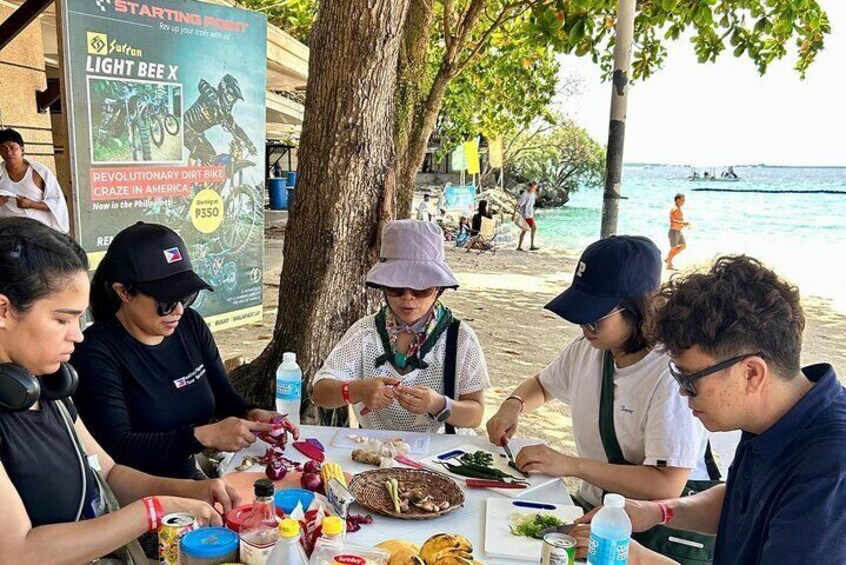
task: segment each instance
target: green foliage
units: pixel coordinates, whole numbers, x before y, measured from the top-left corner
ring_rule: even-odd
[[[569,200],[569,194],[581,189],[602,187],[605,174],[605,148],[598,143],[582,128],[568,118],[558,115],[556,124],[539,124],[530,132],[520,134],[509,142],[506,156],[508,177],[520,184],[534,180],[539,182],[538,205],[547,207],[562,206]]]
[[[791,44],[795,47],[797,61],[795,67],[803,78],[824,44],[824,36],[832,31],[827,15],[815,0],[639,0],[635,22],[635,42],[632,61],[632,79],[647,78],[661,66],[666,56],[666,42],[676,40],[687,32],[700,62],[712,62],[728,47],[736,57],[747,55],[763,75],[770,64],[786,55]],[[562,52],[589,55],[610,75],[612,66],[617,0],[536,0],[533,12],[533,19],[526,32],[528,41],[552,44]]]
[[[441,110],[437,128],[442,138],[442,151],[446,151],[465,140],[482,132],[488,135],[502,134],[509,135],[527,127],[546,113],[558,87],[560,66],[551,47],[514,40],[513,33],[525,25],[525,19],[507,23],[500,31],[491,35],[487,45],[465,70],[450,82]],[[434,74],[444,54],[444,48],[437,30],[430,44],[430,73]]]
[[[318,4],[318,0],[236,0],[241,5],[252,10],[266,14],[270,23],[285,31],[301,42],[307,45],[309,40],[310,31],[316,17]]]

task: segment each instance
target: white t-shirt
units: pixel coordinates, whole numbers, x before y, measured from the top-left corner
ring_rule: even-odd
[[[653,349],[640,362],[628,367],[614,369],[614,424],[617,437],[626,460],[633,464],[687,468],[693,469],[690,479],[708,479],[704,458],[708,435],[700,421],[694,417],[668,370],[668,356]],[[599,431],[599,415],[602,374],[603,351],[596,349],[586,339],[577,338],[548,366],[540,373],[540,383],[551,395],[569,405],[572,413],[573,431],[577,452],[580,457],[603,462],[608,462]],[[579,493],[585,501],[595,505],[601,503],[602,489],[583,481]]]
[[[418,207],[417,214],[417,220],[422,220],[429,221],[431,218],[431,216],[427,202],[423,201]]]
[[[375,368],[375,360],[385,352],[376,328],[375,315],[370,315],[359,320],[351,327],[332,351],[313,379],[313,383],[329,378],[341,381],[391,377],[400,380],[403,385],[428,387],[443,394],[444,379],[443,379],[447,331],[443,332],[436,344],[423,359],[429,366],[425,369],[415,369],[403,376],[398,374],[389,362]],[[487,364],[476,334],[465,321],[459,325],[456,362],[456,397],[485,390],[490,386]],[[412,415],[395,401],[386,408],[361,417],[362,403],[354,406],[356,417],[363,428],[410,431],[425,433],[443,433],[444,425],[425,415]]]
[[[524,219],[533,218],[534,214],[534,206],[537,198],[536,193],[532,193],[527,190],[519,197],[518,202],[519,212]]]

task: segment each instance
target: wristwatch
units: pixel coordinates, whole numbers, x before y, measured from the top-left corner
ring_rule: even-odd
[[[441,424],[450,418],[452,409],[452,400],[448,396],[444,395],[445,403],[444,408],[437,414],[430,416]]]

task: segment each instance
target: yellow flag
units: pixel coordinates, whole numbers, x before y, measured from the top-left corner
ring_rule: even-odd
[[[464,143],[466,164],[467,166],[467,173],[472,175],[480,173],[480,164],[478,148],[478,139],[474,139]]]
[[[488,139],[489,162],[491,167],[500,168],[503,166],[504,157],[503,152],[504,140],[502,134],[501,134],[492,139]]]

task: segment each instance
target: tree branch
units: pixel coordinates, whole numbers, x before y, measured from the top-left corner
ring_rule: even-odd
[[[490,26],[484,31],[477,42],[472,48],[468,56],[461,62],[457,64],[455,74],[461,73],[475,58],[483,48],[487,45],[490,35],[495,31],[503,26],[507,22],[516,19],[526,12],[532,3],[531,0],[525,0],[508,4],[504,6],[500,13]],[[512,14],[508,15],[513,8],[519,8],[522,7],[522,10],[518,10]]]

